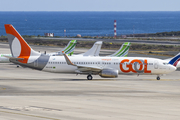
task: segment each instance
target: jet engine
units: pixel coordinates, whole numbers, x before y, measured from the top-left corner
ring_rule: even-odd
[[[113,78],[118,77],[118,70],[110,69],[104,69],[98,74],[102,77],[107,78]]]

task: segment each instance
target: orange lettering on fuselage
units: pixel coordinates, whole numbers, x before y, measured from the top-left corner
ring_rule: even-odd
[[[139,73],[137,72],[141,73],[142,72],[147,73],[151,73],[151,70],[147,70],[147,60],[144,60],[144,64],[143,63],[143,60],[140,60],[136,59],[132,60],[128,65],[127,63],[125,67],[128,69],[126,71],[123,67],[123,65],[125,62],[129,62],[129,59],[125,59],[121,61],[120,64],[120,69],[122,72],[129,73],[130,72]],[[135,63],[138,63],[140,66],[138,69],[137,66],[137,64],[136,65],[136,66],[134,65],[134,69],[133,66],[133,64],[135,64]],[[143,69],[143,65],[144,65],[144,71]]]
[[[139,70],[140,72],[143,68],[142,62],[140,60],[134,59],[136,60],[132,60],[130,63],[130,67],[129,65],[130,69],[130,71],[131,71],[135,73],[137,73],[137,71],[133,69],[133,65],[132,67],[133,63],[137,62],[137,64],[138,62],[140,66]]]
[[[128,62],[130,61],[127,59],[125,59],[121,61],[120,64],[120,68],[122,72],[130,72],[130,69],[126,70],[124,70],[123,65],[123,63]],[[126,67],[129,68],[129,66],[130,65],[126,64]]]
[[[147,70],[147,60],[144,60],[145,65],[144,68],[144,73],[151,73],[151,70]]]

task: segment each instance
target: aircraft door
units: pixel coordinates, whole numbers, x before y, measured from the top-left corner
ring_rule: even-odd
[[[158,69],[158,61],[156,59],[154,62],[154,68],[157,69]]]

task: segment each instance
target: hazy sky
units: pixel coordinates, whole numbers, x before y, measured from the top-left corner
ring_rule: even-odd
[[[0,5],[0,11],[180,11],[180,0],[1,0]]]

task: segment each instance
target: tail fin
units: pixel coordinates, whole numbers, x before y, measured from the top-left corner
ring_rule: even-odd
[[[169,64],[170,64],[176,67],[178,63],[180,60],[180,53],[177,54],[177,55],[172,58],[169,62]]]
[[[75,40],[71,40],[65,48],[60,51],[64,51],[65,54],[71,54],[72,55],[76,45],[77,41]]]
[[[102,41],[98,41],[94,43],[93,47],[83,54],[83,56],[99,56],[99,53],[102,45]]]
[[[65,52],[64,53],[69,55],[73,55],[74,51],[77,41],[75,40],[71,40],[65,48],[64,48],[60,51],[52,53],[48,53],[47,55],[52,56],[58,56],[64,54],[61,52]]]
[[[117,50],[114,54],[110,55],[110,56],[114,57],[112,56],[117,57],[127,57],[129,49],[131,43],[130,42],[127,42],[123,43],[123,44],[118,51]]]
[[[40,56],[40,53],[37,52],[32,49],[28,44],[17,31],[11,24],[6,24],[4,25],[5,27],[5,31],[6,29],[7,36],[9,43],[10,48],[12,56],[16,58],[24,58],[24,60],[22,61],[18,61],[24,63],[28,63],[28,59],[32,56]]]

